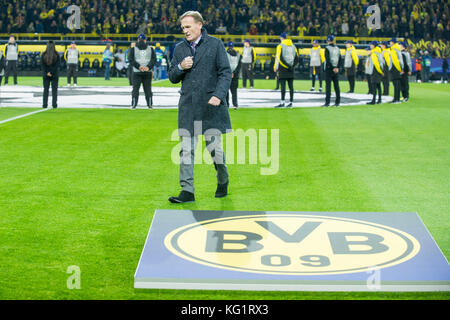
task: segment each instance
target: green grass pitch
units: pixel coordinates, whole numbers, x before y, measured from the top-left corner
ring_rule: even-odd
[[[233,128],[280,129],[280,166],[278,174],[270,176],[259,175],[259,165],[230,164],[230,195],[224,199],[214,199],[215,173],[212,165],[196,165],[196,203],[176,206],[166,201],[169,196],[178,194],[178,165],[171,163],[170,153],[176,142],[169,139],[177,124],[177,110],[56,109],[36,114],[0,125],[0,299],[450,299],[450,293],[401,293],[365,292],[357,293],[215,291],[185,290],[145,290],[133,288],[133,277],[155,209],[264,210],[387,212],[394,211],[418,212],[446,257],[450,258],[450,179],[449,110],[450,92],[446,84],[411,84],[409,103],[333,108],[256,109],[230,110]],[[67,290],[67,267],[75,264],[81,268],[81,290]],[[124,78],[107,81],[99,78],[79,78],[79,85],[128,85]],[[34,110],[29,108],[0,108],[0,121]],[[276,84],[273,80],[257,80],[254,87],[273,89]],[[19,78],[19,84],[41,85],[41,79],[37,78]],[[295,81],[296,90],[310,90],[310,81]],[[357,93],[367,93],[367,82],[357,82]],[[347,81],[341,81],[342,92],[348,91]],[[170,82],[164,81],[154,85],[168,86]],[[66,80],[62,77],[59,85],[64,85]]]

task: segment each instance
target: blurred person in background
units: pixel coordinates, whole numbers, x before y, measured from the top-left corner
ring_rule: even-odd
[[[64,55],[65,58],[67,63],[67,86],[69,87],[71,84],[71,78],[73,78],[73,86],[77,86],[77,76],[79,60],[80,54],[79,56],[79,51],[76,47],[76,45],[74,41],[72,41],[70,46],[66,51]]]
[[[9,38],[8,43],[5,45],[4,50],[4,54],[6,61],[5,80],[4,84],[8,86],[8,80],[11,73],[14,79],[14,85],[18,84],[17,80],[18,70],[17,72],[18,50],[18,46],[13,35],[12,34]]]
[[[51,39],[48,43],[46,48],[41,57],[41,61],[43,74],[43,85],[44,89],[43,94],[43,108],[47,108],[48,104],[49,88],[51,83],[52,91],[52,107],[56,109],[57,107],[57,96],[59,75],[58,72],[60,61],[60,57],[55,48],[55,44]]]
[[[110,76],[111,64],[113,60],[113,54],[111,50],[111,45],[109,44],[107,44],[106,48],[103,53],[103,64],[105,68],[105,80],[110,80]]]

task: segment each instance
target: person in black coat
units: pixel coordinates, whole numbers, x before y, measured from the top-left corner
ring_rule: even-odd
[[[43,53],[41,59],[43,74],[43,84],[44,88],[43,97],[43,108],[47,108],[48,104],[49,87],[52,86],[52,107],[57,109],[57,95],[59,75],[58,71],[60,63],[60,57],[55,48],[55,44],[51,39],[47,45],[46,49]]]
[[[226,51],[222,41],[214,37],[209,36],[207,32],[203,27],[204,22],[200,13],[196,11],[188,11],[181,16],[180,20],[185,39],[175,47],[169,70],[169,78],[172,83],[182,82],[178,107],[178,133],[181,139],[180,164],[180,183],[182,190],[178,197],[169,197],[171,203],[195,202],[194,191],[194,155],[199,135],[205,135],[206,146],[212,157],[217,174],[217,186],[215,197],[226,197],[228,188],[228,171],[225,162],[225,156],[221,144],[222,135],[231,129],[231,125],[226,98],[232,79],[232,74]]]

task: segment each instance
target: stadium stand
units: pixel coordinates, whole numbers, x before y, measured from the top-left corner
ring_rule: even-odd
[[[279,33],[286,31],[299,49],[301,61],[298,66],[297,73],[307,73],[310,47],[313,39],[319,39],[323,43],[327,34],[334,34],[339,45],[350,39],[361,46],[356,46],[361,57],[366,55],[363,45],[374,39],[381,41],[396,37],[408,42],[411,55],[415,60],[420,61],[429,56],[434,60],[450,56],[450,37],[449,2],[444,0],[384,0],[378,1],[381,11],[381,28],[377,30],[368,30],[366,21],[370,14],[366,12],[370,2],[366,0],[355,1],[349,0],[340,1],[334,0],[243,0],[200,1],[176,0],[163,1],[159,0],[115,0],[111,1],[91,0],[60,1],[56,0],[18,0],[14,1],[0,0],[0,50],[10,34],[14,34],[19,42],[19,70],[33,70],[36,63],[37,55],[45,46],[45,40],[54,39],[59,45],[56,50],[63,52],[70,41],[75,40],[79,44],[81,69],[86,71],[90,68],[101,69],[103,63],[94,63],[95,60],[102,61],[101,56],[105,47],[104,41],[112,41],[114,50],[120,47],[124,52],[131,41],[135,39],[137,34],[145,33],[152,44],[158,41],[169,46],[183,37],[178,22],[178,17],[187,10],[199,10],[206,20],[205,27],[210,33],[224,40],[235,42],[237,51],[242,52],[241,44],[245,38],[250,39],[256,50],[256,75],[263,77],[270,75],[270,67],[275,46],[279,41]],[[81,8],[81,26],[79,30],[67,28],[67,20],[70,15],[66,9],[73,3]],[[342,55],[345,47],[340,46]]]

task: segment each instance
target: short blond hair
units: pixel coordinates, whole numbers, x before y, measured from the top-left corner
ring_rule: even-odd
[[[200,22],[200,23],[204,24],[204,20],[201,14],[197,11],[187,11],[180,16],[179,21],[181,24],[181,20],[188,16],[193,17],[196,22]]]

